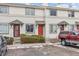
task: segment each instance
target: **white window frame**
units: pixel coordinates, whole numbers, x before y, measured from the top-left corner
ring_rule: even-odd
[[[25,8],[25,15],[31,16],[35,16],[35,8]]]
[[[49,33],[57,33],[57,25],[55,24],[49,24]],[[55,29],[54,27],[55,25]]]
[[[50,9],[50,16],[57,16],[57,10],[55,9]],[[51,13],[51,11],[52,11],[52,12]],[[53,13],[53,14],[52,15],[52,13]]]
[[[75,25],[74,24],[70,24],[69,26],[69,30],[72,31],[75,29]]]
[[[4,14],[9,13],[9,7],[7,6],[0,6],[0,14]]]
[[[25,28],[26,33],[34,33],[34,24],[27,24],[26,23]],[[33,32],[31,32],[31,27],[29,32],[28,30],[27,32],[26,26],[29,25],[29,26],[33,25]]]
[[[8,34],[9,32],[9,24],[4,24],[0,23],[0,34]],[[5,26],[7,27],[2,27]]]
[[[68,17],[75,17],[75,12],[73,11],[68,11]]]

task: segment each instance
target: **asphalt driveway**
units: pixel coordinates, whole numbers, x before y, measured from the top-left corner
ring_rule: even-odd
[[[8,49],[8,52],[7,53],[6,56],[79,56],[79,52],[76,52],[76,51],[72,50],[71,47],[67,47],[66,49],[65,48],[59,47],[58,46],[54,46],[54,45],[47,45],[42,47],[38,47],[38,48],[31,48],[31,47],[30,48]],[[69,48],[69,49],[68,49]],[[71,50],[70,49],[71,49]],[[78,50],[78,49],[77,50]]]

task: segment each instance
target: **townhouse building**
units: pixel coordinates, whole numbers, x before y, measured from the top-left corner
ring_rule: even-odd
[[[75,31],[73,30],[79,31],[79,10],[67,8],[54,7],[46,6],[35,6],[23,4],[7,3],[4,3],[0,4],[0,34],[5,36],[14,37],[20,37],[20,34],[35,35],[43,35],[46,39],[46,40],[54,38],[58,38],[58,33],[61,31],[66,30]]]

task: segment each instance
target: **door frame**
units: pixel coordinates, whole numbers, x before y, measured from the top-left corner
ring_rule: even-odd
[[[13,37],[19,37],[20,35],[20,24],[13,24]],[[18,26],[19,29],[18,30],[19,35],[18,36],[14,35],[16,34],[15,31],[15,26]]]

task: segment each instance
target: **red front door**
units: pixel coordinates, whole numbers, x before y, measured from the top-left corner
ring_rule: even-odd
[[[43,35],[43,26],[44,25],[40,24],[38,26],[38,35]]]
[[[14,23],[13,28],[14,37],[19,37],[20,35],[20,24],[15,24]]]

